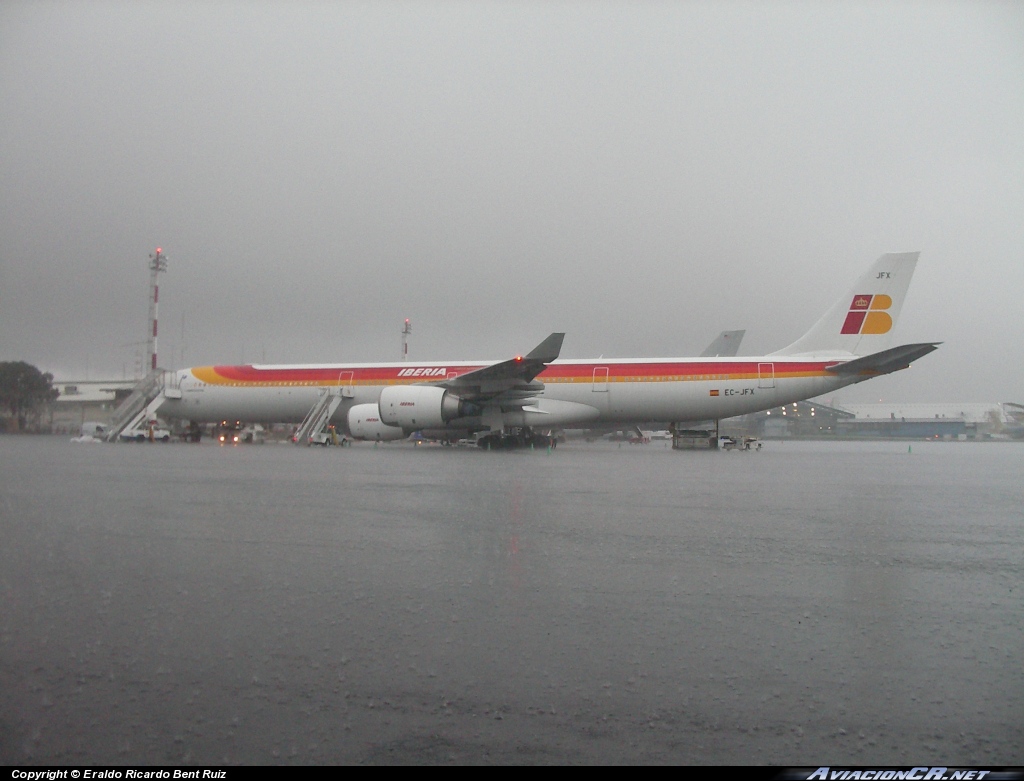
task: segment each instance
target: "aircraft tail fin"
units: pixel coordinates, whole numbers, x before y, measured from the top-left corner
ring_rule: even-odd
[[[847,353],[856,356],[865,356],[885,350],[889,347],[894,326],[899,314],[920,253],[891,253],[881,256],[844,296],[805,334],[796,341],[773,354],[788,356],[824,356]]]
[[[732,357],[737,355],[739,350],[740,344],[746,331],[742,329],[721,332],[718,337],[705,348],[699,357]]]

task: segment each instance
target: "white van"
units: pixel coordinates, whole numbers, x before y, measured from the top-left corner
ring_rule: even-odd
[[[106,424],[98,422],[84,422],[81,427],[81,436],[88,436],[100,439],[104,439],[107,433]]]

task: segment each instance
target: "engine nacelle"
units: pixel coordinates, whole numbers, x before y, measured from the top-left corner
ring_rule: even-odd
[[[347,419],[347,426],[352,438],[373,441],[386,441],[404,439],[407,435],[402,429],[384,424],[381,420],[377,404],[360,404],[349,408]]]
[[[472,413],[473,406],[441,387],[413,385],[415,386],[391,386],[383,389],[379,399],[380,418],[383,423],[393,426],[397,426],[408,432],[430,428],[443,428],[449,421]]]

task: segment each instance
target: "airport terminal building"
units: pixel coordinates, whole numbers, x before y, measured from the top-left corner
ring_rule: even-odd
[[[814,400],[808,400],[737,418],[732,421],[747,435],[769,438],[793,438],[948,439],[1015,439],[1024,437],[1024,406],[1012,403],[901,403],[827,404]]]
[[[118,380],[64,380],[54,379],[53,385],[60,393],[56,401],[51,404],[48,413],[43,415],[43,421],[48,421],[50,432],[75,436],[81,432],[82,424],[88,422],[109,423],[114,410],[120,402],[129,396],[139,381],[134,379]]]

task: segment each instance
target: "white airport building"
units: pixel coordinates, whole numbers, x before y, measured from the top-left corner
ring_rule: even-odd
[[[52,384],[60,394],[50,407],[48,414],[44,414],[43,419],[44,424],[48,421],[50,429],[53,433],[77,435],[81,432],[82,424],[88,422],[109,423],[118,404],[130,395],[133,389],[138,383],[138,379],[112,380],[67,380],[55,379]]]

